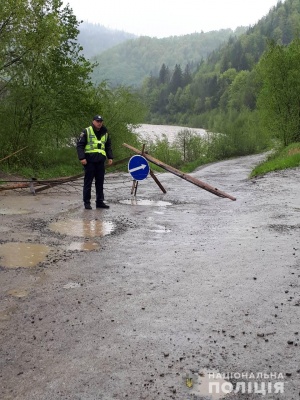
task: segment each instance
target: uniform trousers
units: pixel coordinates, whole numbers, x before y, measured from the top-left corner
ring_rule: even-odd
[[[90,204],[91,200],[91,192],[93,180],[95,180],[96,198],[96,204],[102,203],[104,199],[104,193],[103,189],[104,181],[105,170],[105,166],[104,162],[88,162],[84,167],[85,171],[83,191],[83,198],[84,204]]]

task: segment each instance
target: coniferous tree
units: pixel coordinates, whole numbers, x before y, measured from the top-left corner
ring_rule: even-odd
[[[169,87],[171,93],[175,94],[178,88],[183,86],[183,75],[182,70],[180,65],[176,64],[175,67],[172,77],[170,82]]]
[[[170,77],[170,72],[168,67],[163,63],[159,73],[159,77],[158,82],[163,85],[167,83],[169,83]]]
[[[183,77],[182,81],[183,87],[188,85],[188,84],[192,82],[191,65],[189,64],[187,64],[183,73]]]

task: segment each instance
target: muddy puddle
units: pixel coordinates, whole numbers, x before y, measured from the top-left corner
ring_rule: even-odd
[[[66,250],[73,251],[89,251],[98,250],[100,249],[100,245],[98,243],[90,242],[81,243],[79,242],[72,242],[68,247],[67,245]]]
[[[45,258],[50,251],[50,247],[40,244],[36,244],[16,242],[12,242],[8,243],[0,244],[0,265],[7,268],[30,268],[34,267],[45,260]]]
[[[145,199],[141,199],[134,198],[126,200],[121,200],[120,203],[123,204],[131,205],[138,206],[136,205],[143,206],[149,206],[162,207],[171,206],[172,204],[172,203],[164,201],[157,201]]]
[[[17,215],[28,214],[31,212],[28,210],[16,209],[0,208],[0,215]]]
[[[65,289],[74,289],[79,288],[83,285],[81,283],[77,282],[69,282],[62,287]]]
[[[159,233],[170,233],[171,231],[171,229],[169,229],[166,227],[162,225],[156,225],[158,226],[154,226],[156,227],[152,229],[149,229],[150,232]]]
[[[23,298],[29,295],[29,291],[26,289],[12,289],[8,291],[7,290],[7,294],[13,297],[19,298]]]
[[[69,220],[59,221],[51,223],[49,227],[51,230],[61,234],[77,237],[93,238],[98,237],[102,237],[111,234],[115,229],[115,225],[113,222],[96,220],[81,220],[71,219]]]

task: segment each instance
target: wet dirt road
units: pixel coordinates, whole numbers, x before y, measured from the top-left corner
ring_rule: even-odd
[[[106,200],[112,207],[108,210],[83,210],[81,203],[81,184],[31,195],[29,191],[0,193],[0,301],[0,399],[5,400],[95,400],[128,399],[132,400],[199,399],[299,399],[300,385],[300,292],[300,169],[273,173],[259,179],[249,180],[248,176],[253,166],[264,157],[260,155],[231,160],[206,166],[191,175],[237,198],[236,202],[218,197],[168,173],[156,175],[168,192],[164,195],[150,177],[139,183],[136,200],[131,198],[131,182],[129,174],[107,175]]]

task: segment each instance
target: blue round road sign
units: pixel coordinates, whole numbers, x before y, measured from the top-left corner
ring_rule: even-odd
[[[134,179],[140,181],[140,180],[144,180],[148,176],[150,169],[148,162],[143,156],[137,155],[133,155],[130,159],[128,163],[128,171]]]

